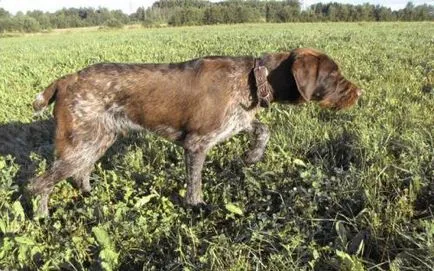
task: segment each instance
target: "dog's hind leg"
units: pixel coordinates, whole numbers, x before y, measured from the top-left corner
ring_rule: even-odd
[[[66,178],[72,175],[75,169],[75,164],[70,161],[65,160],[61,159],[57,159],[53,164],[50,169],[41,175],[31,180],[28,187],[28,191],[32,196],[40,194],[41,198],[37,212],[41,215],[46,216],[48,215],[48,206],[49,196],[53,189],[55,184],[61,180]]]
[[[93,171],[94,165],[105,153],[111,145],[115,142],[116,138],[116,134],[112,132],[107,132],[101,136],[97,139],[91,140],[92,146],[85,147],[85,153],[83,153],[83,157],[88,156],[91,160],[84,161],[83,165],[79,167],[80,169],[75,172],[72,176],[72,178],[75,184],[81,191],[81,192],[88,193],[91,191],[90,178],[91,172]]]
[[[72,176],[74,180],[84,192],[90,190],[89,177],[95,163],[116,140],[116,133],[107,131],[100,126],[94,128],[89,130],[87,134],[76,134],[72,140],[66,140],[58,135],[67,134],[58,132],[56,139],[56,149],[58,153],[58,157],[49,170],[40,176],[32,180],[29,185],[29,192],[35,195],[41,195],[41,200],[38,211],[41,215],[48,215],[48,204],[49,196],[55,186],[59,181]]]

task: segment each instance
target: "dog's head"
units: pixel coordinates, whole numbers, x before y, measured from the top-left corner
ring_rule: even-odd
[[[299,93],[305,101],[316,101],[320,103],[320,106],[335,109],[341,109],[349,107],[356,103],[363,91],[351,82],[344,78],[337,64],[328,56],[318,51],[311,49],[297,49],[291,52],[291,71],[295,81]]]

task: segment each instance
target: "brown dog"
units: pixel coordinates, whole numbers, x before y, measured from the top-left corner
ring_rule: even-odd
[[[70,177],[84,191],[90,191],[89,177],[95,163],[115,141],[117,136],[131,130],[149,130],[184,147],[187,179],[186,203],[193,205],[203,204],[201,177],[201,172],[207,151],[216,144],[242,131],[249,132],[252,136],[251,148],[246,153],[246,162],[255,163],[262,158],[269,136],[268,127],[254,118],[260,107],[267,107],[270,102],[291,103],[296,104],[308,101],[318,101],[322,106],[337,109],[345,108],[355,103],[361,94],[361,90],[343,77],[336,63],[326,55],[312,49],[297,49],[290,52],[268,54],[258,60],[252,57],[206,57],[175,64],[95,64],[76,73],[64,76],[53,83],[43,92],[38,95],[33,105],[36,110],[41,110],[55,100],[54,115],[57,124],[55,143],[57,159],[49,170],[30,182],[29,191],[42,197],[39,211],[43,214],[48,214],[48,198],[55,184],[61,180]]]

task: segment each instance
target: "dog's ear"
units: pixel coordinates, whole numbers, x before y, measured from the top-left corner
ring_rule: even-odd
[[[317,100],[324,96],[328,90],[329,86],[326,85],[324,79],[330,75],[333,71],[337,71],[337,66],[332,60],[327,57],[323,57],[322,55],[305,53],[296,56],[291,68],[294,78],[296,82],[297,88],[301,96],[307,101],[313,100]]]

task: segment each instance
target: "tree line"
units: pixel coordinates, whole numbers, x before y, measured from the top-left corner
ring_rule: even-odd
[[[65,8],[52,13],[35,10],[24,13],[19,11],[15,16],[0,7],[0,32],[35,32],[57,28],[85,27],[90,26],[120,27],[126,24],[140,23],[146,26],[173,25],[173,26],[190,25],[229,24],[256,22],[271,22],[275,23],[292,22],[317,22],[330,21],[334,22],[343,21],[347,22],[360,21],[434,21],[434,6],[426,4],[415,6],[412,2],[408,2],[405,8],[393,11],[389,8],[378,5],[367,4],[358,5],[334,3],[317,3],[303,10],[300,1],[295,0],[277,1],[243,0],[233,0],[218,2],[210,2],[206,0],[158,0],[151,7],[145,8],[141,7],[137,9],[135,13],[128,15],[119,10],[109,10],[105,8]]]

